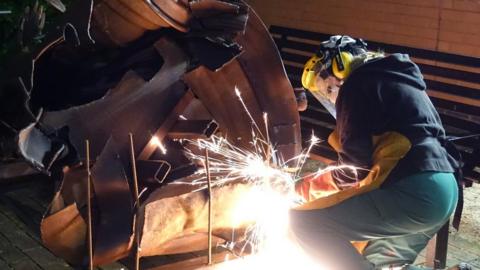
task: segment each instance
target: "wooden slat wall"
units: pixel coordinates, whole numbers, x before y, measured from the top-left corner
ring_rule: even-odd
[[[276,25],[331,34],[345,34],[370,40],[387,43],[470,56],[480,57],[480,1],[476,0],[348,0],[253,0],[247,0],[260,15],[267,25]]]

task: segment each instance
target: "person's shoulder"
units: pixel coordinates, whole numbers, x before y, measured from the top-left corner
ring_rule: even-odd
[[[374,69],[390,67],[407,64],[414,64],[409,55],[408,54],[400,53],[394,53],[392,54],[387,55],[380,57],[374,58],[369,60],[363,65],[358,69],[364,71],[365,71],[369,69]]]

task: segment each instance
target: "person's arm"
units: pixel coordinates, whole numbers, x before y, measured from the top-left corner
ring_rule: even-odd
[[[336,166],[340,169],[335,169],[303,180],[296,185],[296,191],[300,195],[307,201],[311,201],[320,197],[323,197],[355,185],[356,182],[365,178],[369,172],[372,165],[373,144],[372,137],[372,129],[373,123],[378,123],[379,119],[385,116],[379,115],[380,108],[377,96],[374,92],[368,97],[361,85],[351,83],[357,88],[347,88],[350,86],[345,84],[337,101],[337,133],[339,142],[341,146],[338,152],[338,160],[329,166]],[[356,167],[357,171],[352,171],[347,167]]]
[[[361,84],[354,81],[348,81],[342,90],[337,100],[337,130],[341,147],[338,153],[338,160],[335,165],[340,166],[346,165],[355,167],[358,170],[354,171],[347,169],[337,169],[332,172],[332,177],[340,188],[345,188],[366,177],[372,164],[373,145],[372,138],[372,124],[377,116],[373,113],[376,109],[371,107],[376,105],[371,95],[367,95]]]

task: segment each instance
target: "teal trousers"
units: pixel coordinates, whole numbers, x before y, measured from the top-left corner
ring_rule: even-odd
[[[404,178],[389,186],[353,197],[341,203],[328,208],[304,211],[292,210],[290,214],[290,223],[293,234],[304,249],[314,258],[327,269],[344,270],[364,270],[379,269],[393,265],[399,266],[413,263],[419,253],[433,236],[449,219],[456,206],[458,195],[458,190],[455,178],[452,173],[424,172]],[[361,256],[351,245],[349,241],[366,241],[367,239],[369,243]]]

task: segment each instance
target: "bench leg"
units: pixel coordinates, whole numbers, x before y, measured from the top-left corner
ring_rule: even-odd
[[[431,240],[427,246],[426,257],[426,265],[435,269],[442,269],[446,267],[447,251],[448,247],[449,227],[449,222],[447,222],[437,233]]]

